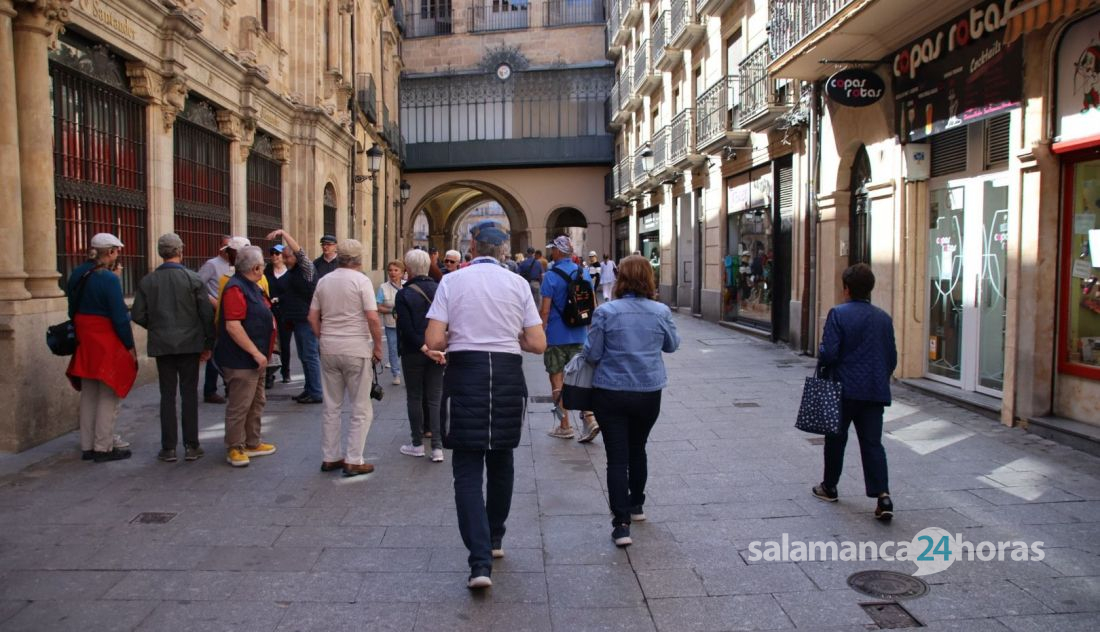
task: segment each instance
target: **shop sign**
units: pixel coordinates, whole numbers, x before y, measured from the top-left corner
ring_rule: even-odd
[[[137,36],[133,26],[127,18],[113,11],[100,0],[79,0],[78,5],[81,10],[89,15],[102,24],[111,28],[130,40],[134,40]]]
[[[1062,142],[1100,134],[1100,12],[1076,23],[1067,30],[1059,46],[1055,71],[1057,79],[1057,141]]]
[[[639,218],[639,233],[644,233],[659,231],[659,212],[651,212],[651,213],[644,215]]]
[[[893,89],[897,103],[897,127],[899,135],[904,141],[915,141],[946,130],[997,115],[1020,105],[1022,89],[1022,39],[1005,46],[1002,33],[1017,0],[997,0],[976,6],[899,50],[892,58]]]
[[[830,100],[840,105],[852,107],[865,107],[877,103],[883,95],[885,90],[885,83],[879,75],[872,71],[860,68],[853,68],[840,71],[828,78],[825,85],[826,93]]]
[[[739,184],[730,184],[728,191],[728,213],[734,213],[753,209],[770,207],[772,198],[772,183],[770,170],[765,170],[755,177],[748,175],[733,179]]]

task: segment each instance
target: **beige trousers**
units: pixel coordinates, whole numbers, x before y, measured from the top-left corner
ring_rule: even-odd
[[[117,417],[117,411],[120,400],[111,387],[101,381],[87,378],[81,378],[79,421],[81,436],[81,447],[83,451],[92,450],[99,452],[110,452],[114,446],[114,433]]]
[[[343,461],[348,464],[363,465],[365,442],[374,417],[370,393],[373,377],[371,359],[342,355],[321,354],[321,360],[324,407],[322,431],[322,446],[323,460],[327,462]],[[349,419],[346,425],[342,423],[341,416],[345,393],[351,408]],[[341,451],[341,439],[343,439],[343,451]]]
[[[264,385],[265,369],[235,369],[223,368],[222,372],[228,389],[228,396],[225,419],[225,443],[227,448],[240,447],[257,447],[261,442],[261,418],[266,402],[266,393]]]

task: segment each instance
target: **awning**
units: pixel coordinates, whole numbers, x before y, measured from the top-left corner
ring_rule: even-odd
[[[1021,3],[1013,8],[1006,17],[1007,23],[1003,40],[1006,45],[1011,43],[1020,37],[1034,30],[1039,29],[1062,18],[1070,16],[1091,6],[1098,4],[1100,0],[1032,0]]]

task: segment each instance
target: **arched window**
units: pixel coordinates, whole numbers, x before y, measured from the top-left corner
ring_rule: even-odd
[[[867,186],[871,179],[871,168],[865,146],[861,146],[854,159],[851,171],[851,177],[849,190],[851,195],[850,202],[849,233],[850,246],[849,251],[849,266],[858,263],[871,263],[871,227],[870,202]]]
[[[325,188],[323,198],[323,230],[324,234],[336,236],[336,194],[333,186],[330,182]]]

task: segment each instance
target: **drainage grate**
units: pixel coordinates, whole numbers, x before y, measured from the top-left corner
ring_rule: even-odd
[[[174,512],[143,512],[138,514],[135,518],[130,521],[131,524],[165,524],[174,518],[178,514]]]
[[[533,395],[528,397],[531,403],[553,403],[553,398],[549,395]]]
[[[879,629],[896,629],[925,627],[904,608],[900,604],[893,602],[871,603],[859,604]]]
[[[847,580],[849,587],[866,595],[881,599],[909,599],[922,596],[928,592],[928,585],[923,580],[904,573],[881,570],[869,570],[855,573],[849,576]]]
[[[760,407],[759,403],[753,402],[734,402],[733,406],[740,408],[753,408]]]
[[[825,441],[825,437],[810,437],[806,439],[810,444],[815,445],[824,445]]]

